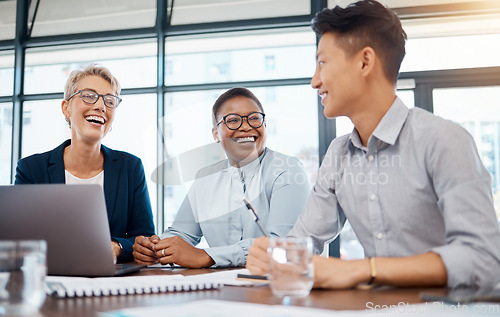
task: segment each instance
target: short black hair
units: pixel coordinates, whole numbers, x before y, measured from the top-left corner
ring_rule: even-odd
[[[407,36],[402,27],[401,22],[395,13],[388,9],[378,2],[374,0],[363,0],[350,4],[344,8],[337,6],[331,9],[325,9],[317,14],[312,21],[312,28],[318,37],[330,32],[335,33],[339,42],[339,46],[345,51],[348,56],[351,56],[358,52],[365,47],[371,47],[380,57],[383,63],[384,72],[388,79],[396,83],[402,61],[405,55],[405,44]]]
[[[263,114],[264,110],[260,101],[249,89],[241,87],[236,87],[228,90],[218,97],[213,106],[212,112],[213,114],[213,125],[215,126],[217,123],[217,115],[222,105],[227,101],[233,98],[241,96],[250,99],[255,102],[258,107]]]

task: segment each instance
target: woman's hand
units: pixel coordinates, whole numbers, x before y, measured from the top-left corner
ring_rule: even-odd
[[[135,262],[142,264],[151,265],[155,264],[159,262],[158,258],[156,255],[156,246],[160,239],[158,236],[154,235],[150,237],[139,236],[135,238],[135,242],[133,246],[133,254]]]
[[[214,260],[207,254],[205,250],[197,248],[193,246],[181,238],[176,236],[175,237],[165,238],[156,244],[156,255],[162,265],[170,264],[174,263],[187,268],[202,268],[209,267],[215,264]]]
[[[117,258],[121,255],[122,249],[119,244],[118,242],[112,240],[111,245],[113,253],[113,261],[115,265],[117,262]]]

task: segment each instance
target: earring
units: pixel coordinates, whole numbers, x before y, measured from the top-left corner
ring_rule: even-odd
[[[70,118],[69,117],[65,117],[65,120],[68,124],[70,129],[71,129],[71,125]]]

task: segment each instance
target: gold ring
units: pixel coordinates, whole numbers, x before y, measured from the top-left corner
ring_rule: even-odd
[[[165,256],[165,251],[164,253],[165,249],[162,249],[162,255]]]

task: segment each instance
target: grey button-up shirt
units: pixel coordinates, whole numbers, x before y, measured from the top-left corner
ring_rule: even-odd
[[[496,285],[500,277],[500,232],[494,209],[491,188],[491,177],[482,164],[472,137],[459,125],[418,108],[408,109],[398,97],[394,103],[376,127],[365,148],[355,128],[352,133],[333,140],[320,168],[317,181],[303,213],[289,235],[294,236],[312,236],[318,253],[322,250],[324,243],[330,241],[339,234],[347,218],[365,250],[365,256],[397,257],[414,255],[430,251],[439,253],[447,269],[449,287],[469,286],[488,287]]]
[[[274,236],[286,236],[302,211],[311,190],[310,182],[302,164],[297,158],[272,151],[266,148],[263,154],[256,160],[240,168],[233,167],[225,160],[200,170],[177,214],[173,224],[162,234],[161,238],[171,237],[177,235],[193,245],[197,245],[203,235],[210,247],[205,250],[215,262],[214,267],[233,267],[244,266],[246,262],[246,255],[255,238],[264,235],[255,222],[253,216],[247,209],[243,202],[244,197],[250,201],[258,214],[260,220],[270,234]]]

